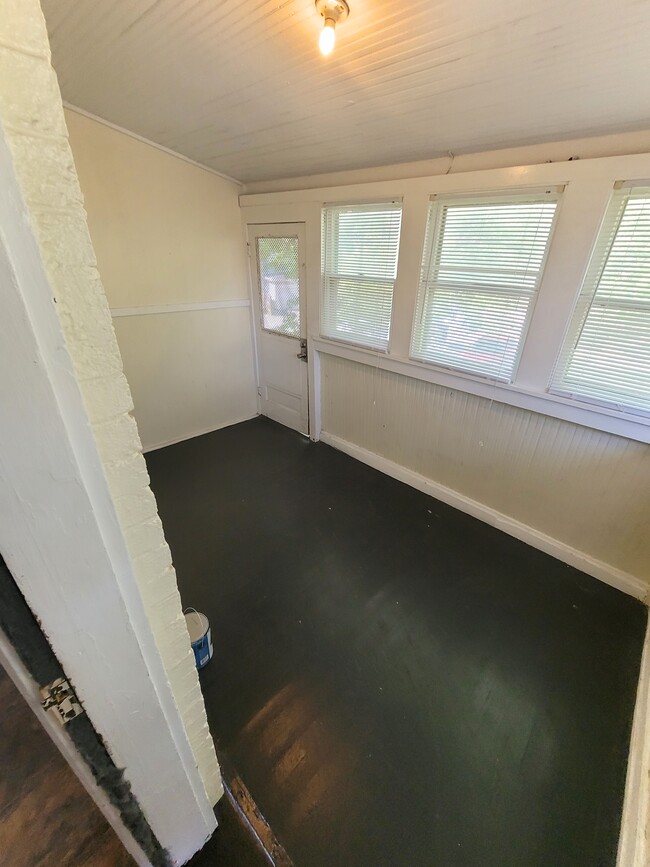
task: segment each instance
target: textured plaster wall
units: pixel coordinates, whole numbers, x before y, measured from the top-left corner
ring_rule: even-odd
[[[5,0],[0,17],[0,121],[4,130],[54,294],[57,309],[101,457],[151,626],[208,795],[214,804],[222,792],[218,766],[177,589],[176,578],[148,478],[136,423],[131,414],[133,406],[88,230],[85,211],[69,144],[58,82],[50,62],[50,52],[45,23],[37,0]]]

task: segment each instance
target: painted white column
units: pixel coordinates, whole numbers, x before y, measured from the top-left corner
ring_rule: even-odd
[[[543,393],[549,385],[554,365],[576,302],[594,244],[613,190],[613,181],[608,177],[587,177],[568,182],[563,192],[547,260],[515,380],[517,386]]]
[[[404,195],[403,200],[402,222],[397,276],[394,293],[390,339],[390,354],[407,359],[410,353],[410,340],[419,284],[422,255],[423,251],[430,197],[426,190],[421,192],[410,192]]]
[[[0,550],[116,762],[125,772],[155,834],[179,864],[191,855],[216,827],[212,807],[223,790],[170,556],[151,489],[106,297],[98,274],[66,128],[58,82],[52,67],[45,23],[37,0],[21,0],[0,17],[0,292],[3,314],[0,354]]]
[[[13,169],[12,156],[0,134],[0,301],[3,312],[3,338],[0,342],[0,404],[2,411],[0,438],[0,550],[19,587],[37,618],[117,766],[123,769],[156,837],[178,864],[184,863],[214,830],[215,819],[143,605],[80,390],[57,315],[55,303]]]

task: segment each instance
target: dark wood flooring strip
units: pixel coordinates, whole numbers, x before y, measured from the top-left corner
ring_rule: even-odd
[[[46,733],[4,670],[0,669],[0,862],[9,867],[105,867],[128,867],[135,864],[108,823]]]
[[[168,867],[170,862],[167,854],[153,834],[143,813],[122,771],[117,768],[87,715],[81,715],[67,724],[67,733],[94,776],[120,814],[123,822],[149,859],[154,867]],[[60,664],[1,556],[0,557],[0,626],[14,646],[23,663],[39,686],[44,686],[59,677],[65,676]]]

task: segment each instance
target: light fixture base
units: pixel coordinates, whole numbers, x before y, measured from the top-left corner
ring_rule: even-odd
[[[346,0],[315,0],[315,6],[318,13],[325,19],[330,19],[337,23],[344,21],[349,16],[349,6]]]

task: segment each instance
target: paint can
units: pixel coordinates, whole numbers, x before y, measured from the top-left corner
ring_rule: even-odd
[[[205,615],[191,608],[187,608],[185,614],[186,623],[190,637],[191,644],[195,659],[197,670],[204,668],[213,656],[213,648],[211,630],[208,619]]]

